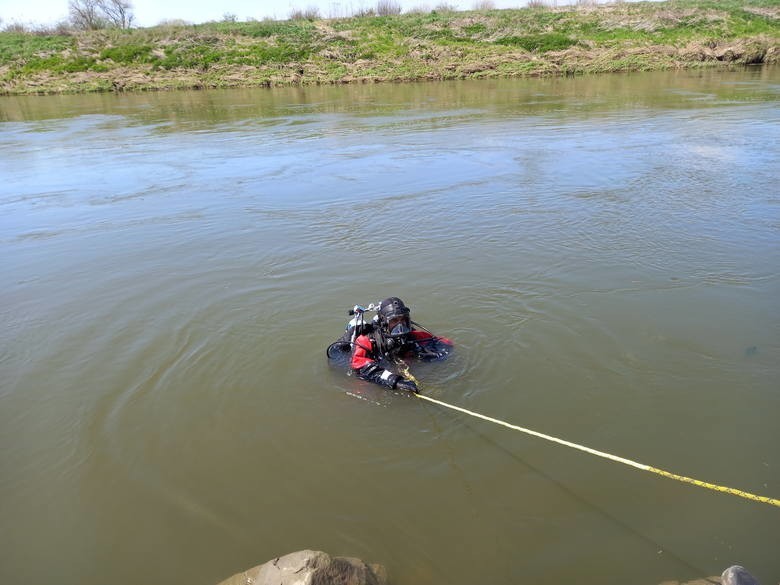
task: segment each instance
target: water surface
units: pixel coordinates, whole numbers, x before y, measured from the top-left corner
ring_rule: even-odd
[[[718,574],[731,563],[744,564],[765,584],[778,580],[777,509],[662,479],[366,385],[325,364],[324,349],[343,330],[348,307],[398,294],[412,307],[414,319],[457,342],[449,362],[411,366],[431,397],[674,472],[780,498],[777,415],[780,409],[780,198],[779,69],[755,69],[736,72],[671,73],[556,79],[155,94],[0,98],[0,581],[7,583],[209,583],[294,549],[313,548],[385,564],[394,583],[652,584]]]

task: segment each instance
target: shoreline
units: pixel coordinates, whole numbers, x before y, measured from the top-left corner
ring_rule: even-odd
[[[620,3],[585,7],[535,8],[397,15],[390,17],[354,17],[345,19],[207,23],[203,25],[170,25],[142,29],[90,31],[58,36],[41,36],[30,33],[0,33],[0,95],[35,95],[358,84],[564,76],[605,73],[739,67],[780,62],[780,5],[770,6],[763,0],[713,2],[709,0],[670,0],[666,2]]]
[[[416,76],[390,73],[384,75],[368,74],[349,75],[336,78],[324,78],[315,72],[310,75],[300,73],[301,68],[295,64],[272,70],[233,66],[213,69],[206,72],[195,69],[183,69],[166,72],[156,72],[146,69],[118,68],[109,72],[85,72],[67,75],[46,73],[28,77],[10,85],[0,84],[0,96],[59,95],[122,92],[140,92],[222,89],[237,89],[359,84],[405,83],[478,79],[503,79],[578,76],[598,74],[682,70],[731,70],[752,66],[778,65],[778,58],[756,62],[743,58],[744,53],[733,50],[734,44],[724,44],[724,50],[737,57],[728,61],[712,57],[699,60],[673,59],[669,62],[658,62],[658,53],[668,56],[672,50],[663,47],[657,52],[631,53],[630,58],[635,61],[648,61],[642,65],[624,65],[621,56],[599,55],[591,61],[559,62],[540,62],[534,70],[516,73],[502,73],[489,63],[477,71],[463,71],[453,67],[445,72],[430,70]]]

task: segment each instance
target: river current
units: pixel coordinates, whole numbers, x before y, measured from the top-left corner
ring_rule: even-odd
[[[765,584],[780,580],[777,508],[672,481],[369,385],[326,363],[324,350],[344,329],[349,308],[396,294],[411,307],[415,321],[455,341],[456,350],[447,362],[410,365],[427,395],[511,423],[698,479],[780,499],[780,391],[780,69],[764,68],[547,79],[140,94],[0,98],[0,582],[36,584],[213,583],[261,562],[305,547],[382,563],[396,585],[503,583],[620,585],[694,579],[742,563]]]

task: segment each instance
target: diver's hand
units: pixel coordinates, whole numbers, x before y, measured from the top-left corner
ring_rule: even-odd
[[[418,359],[425,362],[438,361],[447,357],[448,353],[446,350],[439,348],[433,348],[423,344],[417,343],[414,348]]]
[[[415,382],[411,380],[403,378],[401,378],[396,382],[395,387],[396,389],[410,391],[415,393],[419,393],[419,390]]]
[[[425,362],[439,361],[445,358],[448,354],[444,351],[435,351],[427,349],[422,352],[418,354],[418,359]]]

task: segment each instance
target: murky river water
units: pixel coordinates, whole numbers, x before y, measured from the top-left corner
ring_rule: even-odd
[[[412,364],[426,395],[663,469],[780,498],[780,187],[780,69],[723,73],[672,73],[567,79],[132,95],[0,98],[0,582],[74,584],[211,583],[293,549],[311,548],[385,564],[395,584],[649,584],[716,574],[739,562],[768,584],[780,579],[777,541],[780,513],[774,508],[665,479],[367,385],[326,364],[324,348],[342,332],[348,307],[398,294],[412,307],[414,319],[456,341],[457,353],[445,364]]]

